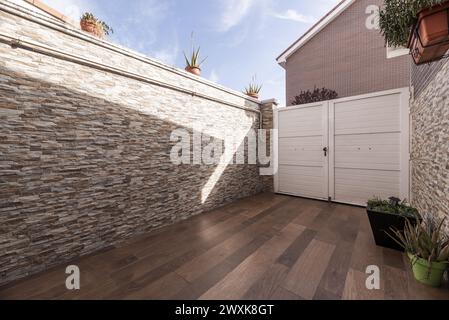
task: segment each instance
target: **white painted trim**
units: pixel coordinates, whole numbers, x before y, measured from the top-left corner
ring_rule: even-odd
[[[322,117],[323,117],[322,121],[323,129],[323,147],[325,147],[328,149],[327,156],[324,157],[324,162],[325,188],[325,192],[328,198],[329,196],[329,164],[330,166],[329,157],[329,105],[329,101],[325,101],[327,102],[322,103],[323,113]],[[324,155],[324,149],[323,151],[323,157]]]
[[[329,144],[329,172],[328,183],[329,197],[335,200],[335,105],[334,101],[329,101],[329,116],[328,120],[329,126],[328,124],[329,130],[328,134]]]
[[[400,181],[400,188],[401,198],[406,199],[410,199],[410,92],[408,88],[401,90],[400,106],[401,130],[401,148],[400,153],[401,157],[400,164],[401,174]]]
[[[398,94],[402,93],[405,91],[409,91],[409,87],[403,87],[405,88],[392,89],[388,90],[369,93],[355,96],[341,98],[333,100],[332,100],[335,104],[337,103],[356,100],[383,96],[387,95]]]
[[[319,102],[316,102],[307,104],[290,106],[284,107],[279,107],[275,109],[280,112],[286,111],[289,111],[299,109],[303,109],[307,108],[316,107],[322,105],[322,104],[327,101],[323,101]]]
[[[351,5],[356,1],[354,0],[344,0],[337,5],[331,12],[320,21],[316,24],[310,29],[301,37],[293,44],[287,49],[276,59],[278,63],[282,66],[286,63],[287,58],[289,57],[304,45],[323,29],[331,22],[334,20]]]
[[[404,47],[391,47],[387,46],[386,49],[386,53],[387,59],[390,59],[402,56],[407,55],[410,53],[410,50]]]
[[[279,190],[279,162],[278,158],[279,152],[279,124],[278,109],[274,107],[273,112],[273,158],[272,156],[273,164],[274,175],[273,179],[274,187],[274,191],[276,194]]]

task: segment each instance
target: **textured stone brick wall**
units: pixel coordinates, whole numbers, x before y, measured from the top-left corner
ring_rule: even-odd
[[[266,136],[267,134],[266,143],[266,149],[269,156],[271,156],[272,147],[274,144],[271,129],[273,129],[273,112],[274,108],[276,108],[278,104],[276,100],[268,100],[266,101],[262,101],[261,107],[262,121],[262,128],[266,130]],[[274,181],[272,175],[267,175],[262,177],[264,187],[264,191],[269,192],[274,192]]]
[[[413,204],[423,213],[437,214],[442,217],[449,217],[449,80],[449,62],[446,60],[435,65],[439,68],[428,84],[412,102],[411,108],[412,126],[412,151],[411,155],[412,165],[412,194]]]
[[[230,165],[221,170],[217,165],[174,165],[170,160],[170,151],[175,142],[170,140],[171,131],[184,128],[193,134],[194,124],[201,123],[205,133],[204,146],[209,137],[224,139],[225,128],[242,137],[250,128],[259,128],[259,104],[242,95],[108,44],[83,35],[67,26],[52,23],[46,28],[44,18],[25,14],[0,5],[0,39],[20,37],[21,45],[14,49],[8,43],[0,43],[0,285],[46,269],[50,267],[119,243],[128,238],[203,212],[240,198],[258,193],[264,188],[257,165]],[[68,53],[96,62],[135,73],[135,78],[114,73],[39,52],[33,52],[21,46],[31,41],[50,50],[60,50],[65,57]],[[188,90],[184,92],[141,80],[137,77],[146,77]],[[206,99],[194,93],[215,97],[217,100]]]

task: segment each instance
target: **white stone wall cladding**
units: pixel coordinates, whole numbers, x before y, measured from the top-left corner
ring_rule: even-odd
[[[229,165],[215,184],[209,181],[217,166],[173,165],[169,160],[170,151],[175,142],[169,142],[172,130],[183,128],[191,131],[194,124],[201,123],[207,136],[222,138],[226,129],[242,134],[250,129],[259,127],[259,114],[169,89],[18,48],[0,43],[0,285],[46,269],[54,265],[118,244],[131,237],[217,207],[242,197],[253,195],[264,189],[264,182],[256,165]],[[68,50],[153,77],[248,108],[260,110],[257,103],[203,82],[134,59],[9,14],[0,10],[1,33],[5,32],[35,41],[43,42],[60,50]],[[203,204],[202,192],[206,185],[211,193]]]
[[[412,148],[411,152],[412,170],[412,195],[413,203],[422,213],[437,214],[441,217],[446,217],[449,219],[449,81],[449,61],[442,68],[434,77],[424,91],[422,91],[417,99],[412,101],[411,111],[412,121]],[[449,220],[446,228],[449,233]]]

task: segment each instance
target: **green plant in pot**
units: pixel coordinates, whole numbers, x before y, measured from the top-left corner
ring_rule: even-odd
[[[259,98],[259,94],[262,88],[262,85],[258,84],[256,78],[256,76],[253,76],[252,80],[248,86],[245,89],[244,93],[249,96],[255,99],[257,99]]]
[[[381,32],[389,46],[402,47],[407,47],[411,49],[411,53],[415,63],[418,64],[430,62],[441,58],[449,48],[449,13],[448,15],[449,4],[449,0],[385,0],[380,13],[379,23]]]
[[[110,35],[114,32],[112,28],[103,21],[102,21],[95,17],[92,13],[87,12],[82,15],[82,16],[80,20],[80,25],[82,30],[92,34],[100,38],[102,38],[106,35]]]
[[[416,280],[424,284],[435,287],[440,287],[444,273],[448,269],[449,263],[449,239],[448,235],[444,233],[443,228],[445,220],[438,219],[427,215],[423,222],[418,224],[413,225],[408,219],[406,225],[403,231],[396,230],[392,229],[389,236],[401,246],[406,252],[410,260],[412,270]]]
[[[394,197],[390,197],[387,201],[379,198],[375,198],[368,201],[367,208],[367,212],[374,239],[375,239],[376,245],[400,251],[404,249],[400,246],[388,236],[387,232],[392,228],[396,230],[404,230],[406,219],[410,219],[411,223],[416,224],[421,218],[417,210],[398,198]]]
[[[206,61],[207,57],[201,60],[200,59],[200,48],[199,46],[196,50],[194,46],[192,46],[192,51],[190,55],[188,56],[184,51],[184,56],[186,64],[185,70],[188,72],[198,76],[202,75],[201,74],[201,65]]]

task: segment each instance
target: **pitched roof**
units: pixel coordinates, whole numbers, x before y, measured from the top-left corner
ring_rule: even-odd
[[[323,17],[304,34],[290,46],[276,59],[279,64],[284,67],[287,59],[294,53],[298,50],[335,19],[351,5],[357,0],[343,0],[339,3],[330,11]]]

